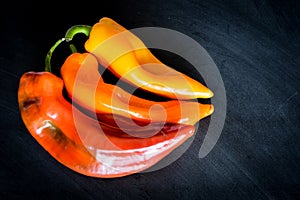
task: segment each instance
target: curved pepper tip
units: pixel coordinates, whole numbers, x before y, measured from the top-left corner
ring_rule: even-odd
[[[207,94],[206,92],[207,98],[211,98],[215,95],[214,94],[209,88]]]
[[[199,91],[193,91],[191,95],[192,96],[188,98],[188,97],[182,99],[189,99],[193,97],[194,95],[194,98],[199,98],[208,99],[213,97],[214,95],[214,94],[210,89],[206,88],[205,87],[206,91],[205,92]]]
[[[208,115],[212,115],[214,111],[214,105],[212,104],[210,104],[210,110]]]

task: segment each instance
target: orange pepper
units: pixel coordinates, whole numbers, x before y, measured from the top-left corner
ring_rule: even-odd
[[[209,104],[204,104],[194,101],[185,101],[173,100],[162,102],[151,101],[132,95],[119,87],[115,85],[109,84],[104,82],[98,70],[98,62],[94,55],[87,53],[72,53],[65,61],[61,68],[61,75],[65,83],[66,90],[73,101],[81,107],[88,110],[92,113],[94,111],[100,119],[100,121],[111,122],[101,116],[109,114],[131,119],[141,125],[147,124],[151,122],[163,122],[175,124],[179,123],[182,124],[193,125],[201,119],[212,114],[213,110],[213,105]],[[131,126],[135,128],[135,124],[131,124]],[[127,127],[130,127],[130,123]]]
[[[94,24],[89,34],[89,37],[85,44],[85,49],[96,56],[104,67],[106,67],[121,79],[135,86],[154,93],[167,97],[177,99],[211,98],[214,93],[201,83],[178,71],[164,64],[151,53],[151,52],[137,36],[110,18],[104,17],[98,23]]]
[[[63,80],[48,72],[27,72],[21,76],[18,93],[18,101],[22,119],[29,132],[44,149],[59,162],[71,169],[77,172],[88,176],[106,178],[111,178],[124,176],[139,172],[153,166],[186,140],[194,134],[194,126],[186,125],[178,125],[166,134],[161,132],[154,136],[147,138],[137,138],[129,136],[120,129],[112,128],[103,124],[99,125],[98,121],[88,117],[72,106],[69,102],[65,100],[62,94],[63,86]]]

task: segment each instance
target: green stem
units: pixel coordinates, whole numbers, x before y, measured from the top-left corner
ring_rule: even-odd
[[[45,61],[45,71],[49,72],[53,71],[51,69],[51,59],[52,55],[55,50],[63,41],[70,42],[76,34],[81,33],[85,34],[88,37],[91,30],[91,26],[85,25],[77,25],[70,27],[67,31],[64,38],[60,39],[51,47],[46,56]],[[70,48],[72,52],[72,53],[77,52],[76,47],[72,44],[70,44]]]
[[[76,25],[71,27],[67,30],[67,31],[65,35],[65,38],[67,42],[71,41],[76,34],[81,33],[85,34],[88,37],[90,33],[91,29],[91,26],[85,25]]]
[[[69,46],[72,52],[72,53],[76,53],[77,51],[76,47],[74,46],[76,45],[70,44]]]
[[[63,39],[60,39],[51,47],[46,56],[45,63],[45,71],[50,72],[51,72],[51,58],[53,53],[57,46],[59,46],[64,40],[65,42],[65,38],[61,38]]]

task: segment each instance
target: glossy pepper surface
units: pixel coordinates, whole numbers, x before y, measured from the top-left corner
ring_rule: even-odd
[[[85,49],[89,52],[97,56],[102,65],[106,67],[110,70],[117,76],[127,82],[135,86],[143,89],[169,98],[180,99],[211,98],[214,93],[201,83],[178,71],[164,64],[154,56],[151,52],[137,36],[110,18],[104,17],[98,23],[94,24],[90,32],[89,37],[85,44]]]
[[[152,101],[137,97],[129,93],[116,85],[109,84],[104,82],[98,70],[98,62],[94,55],[87,53],[72,53],[65,61],[61,68],[61,75],[65,83],[65,87],[73,101],[74,102],[84,108],[92,112],[96,112],[99,117],[109,114],[117,116],[121,116],[134,121],[141,125],[147,124],[151,122],[163,122],[176,124],[178,123],[182,124],[193,125],[201,119],[212,114],[213,110],[213,105],[209,104],[202,104],[195,101],[183,101],[173,100],[162,102]],[[132,127],[137,128],[139,127],[132,123]]]
[[[63,80],[48,72],[27,72],[21,76],[18,93],[18,101],[22,119],[29,132],[44,149],[48,152],[58,161],[67,167],[77,172],[88,176],[106,178],[120,177],[142,171],[152,166],[161,160],[173,150],[194,134],[194,126],[186,125],[177,125],[166,134],[160,133],[148,138],[136,138],[126,134],[121,130],[102,124],[99,127],[99,122],[85,115],[70,104],[62,95],[63,85]]]

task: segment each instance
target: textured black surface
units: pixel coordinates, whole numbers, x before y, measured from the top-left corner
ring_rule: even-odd
[[[19,2],[11,1],[2,6],[0,47],[0,96],[1,121],[0,152],[0,199],[16,197],[35,199],[155,199],[159,197],[169,199],[300,199],[299,143],[300,123],[300,10],[298,1],[236,0],[230,1],[182,1],[178,0],[170,1],[125,1],[119,2],[104,3],[80,2],[35,2],[25,1]],[[93,24],[104,16],[111,17],[127,28],[154,26],[169,28],[182,32],[199,42],[208,52],[217,64],[225,84],[228,102],[226,123],[218,143],[205,159],[198,159],[198,153],[209,119],[200,122],[202,126],[193,143],[181,158],[171,165],[161,170],[150,173],[144,173],[116,179],[99,179],[87,177],[73,172],[61,165],[39,146],[27,131],[21,120],[17,104],[17,93],[19,77],[26,71],[43,71],[44,58],[49,48],[57,39],[62,37],[67,28],[75,24]],[[56,62],[61,62],[65,55],[56,55]]]

